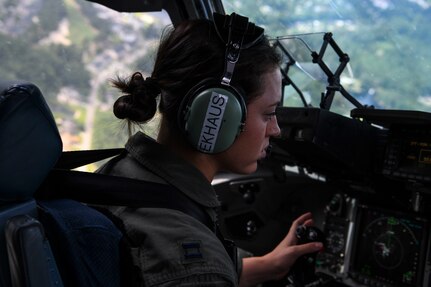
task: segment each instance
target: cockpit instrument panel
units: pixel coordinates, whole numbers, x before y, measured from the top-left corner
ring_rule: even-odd
[[[354,242],[355,250],[352,255],[352,260],[349,273],[351,278],[360,283],[373,286],[421,286],[427,251],[428,220],[417,216],[394,212],[362,205],[358,207],[357,214],[357,223]]]
[[[391,127],[389,135],[382,172],[385,175],[395,177],[422,181],[427,182],[431,182],[431,131],[428,126],[422,125],[411,126],[405,125]]]

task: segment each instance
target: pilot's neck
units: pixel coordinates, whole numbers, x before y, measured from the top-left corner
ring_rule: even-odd
[[[209,182],[213,182],[212,181],[215,175],[218,171],[218,165],[216,159],[212,156],[198,151],[192,148],[189,143],[187,143],[182,134],[178,130],[172,131],[170,127],[166,123],[166,121],[162,120],[160,126],[159,133],[156,141],[165,146],[185,160],[194,165],[198,169],[199,169]]]

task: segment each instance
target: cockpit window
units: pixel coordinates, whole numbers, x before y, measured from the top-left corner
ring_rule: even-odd
[[[133,71],[140,70],[145,75],[151,72],[154,53],[164,27],[170,24],[170,19],[166,12],[148,13],[120,13],[100,5],[86,1],[70,0],[61,1],[55,0],[11,1],[2,1],[0,12],[0,79],[5,80],[26,80],[34,83],[41,89],[53,112],[63,140],[64,150],[72,150],[119,147],[123,146],[127,137],[127,131],[112,113],[112,105],[119,93],[111,87],[109,80],[117,76],[129,76]],[[150,134],[156,129],[150,124],[145,127]]]
[[[112,104],[119,94],[110,86],[109,79],[117,75],[126,76],[139,69],[145,76],[151,71],[155,50],[164,27],[171,23],[167,12],[147,13],[119,13],[103,6],[86,1],[70,0],[61,1],[55,0],[11,1],[2,1],[0,12],[0,78],[4,80],[28,80],[40,87],[54,113],[64,144],[64,150],[104,148],[122,146],[127,138],[127,129],[112,115]],[[226,13],[236,12],[246,16],[266,29],[266,33],[273,39],[279,39],[293,57],[293,63],[288,68],[288,75],[293,84],[285,85],[283,106],[311,106],[318,107],[328,86],[328,77],[313,61],[311,53],[321,48],[325,33],[331,32],[334,40],[349,59],[340,76],[340,83],[350,95],[364,105],[387,109],[431,111],[431,64],[429,60],[431,56],[431,35],[428,30],[430,2],[422,0],[397,1],[385,0],[366,0],[353,2],[344,0],[290,0],[286,1],[272,0],[258,1],[222,0]],[[354,106],[341,93],[336,92],[330,109],[346,116]],[[330,49],[326,49],[324,61],[333,72],[340,65],[339,56]],[[150,135],[156,130],[154,122],[144,127]],[[284,65],[289,64],[289,59],[285,59]]]
[[[255,1],[223,0],[227,13],[234,12],[249,16],[251,20],[264,27],[268,35],[274,38],[295,35],[303,35],[290,43],[291,53],[297,57],[295,63],[289,70],[290,77],[302,92],[307,104],[317,107],[326,88],[328,80],[313,63],[308,48],[319,52],[322,42],[322,38],[319,32],[331,32],[336,43],[349,57],[349,62],[341,74],[340,81],[347,92],[364,105],[373,106],[377,108],[388,109],[431,111],[431,65],[428,60],[431,54],[429,47],[431,43],[431,35],[428,30],[429,16],[431,9],[431,2],[421,0],[399,1],[383,0],[353,1],[337,0],[325,1],[309,0],[281,1],[275,0]],[[330,110],[347,115],[354,106],[339,93],[336,93]],[[287,85],[284,92],[284,106],[304,106],[303,102],[291,85]],[[332,50],[332,56],[327,61],[334,72],[339,62]]]

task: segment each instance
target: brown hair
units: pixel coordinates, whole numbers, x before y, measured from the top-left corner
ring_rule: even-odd
[[[128,120],[132,122],[143,123],[149,120],[154,116],[157,106],[156,98],[160,93],[162,98],[158,109],[171,127],[176,126],[178,110],[182,99],[196,85],[206,79],[213,78],[220,82],[224,68],[225,56],[225,45],[217,34],[213,22],[208,20],[192,20],[183,22],[175,28],[170,28],[164,31],[157,54],[153,72],[150,78],[144,79],[140,73],[134,73],[129,80],[117,78],[113,83],[124,95],[117,100],[114,105],[114,114],[119,118]],[[262,75],[275,69],[280,61],[280,57],[270,45],[266,37],[248,49],[242,50],[231,81],[231,85],[243,93],[245,102],[248,103],[261,94],[262,86]]]

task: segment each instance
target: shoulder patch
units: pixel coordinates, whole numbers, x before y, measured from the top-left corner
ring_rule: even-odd
[[[202,261],[202,259],[204,259],[201,248],[201,241],[195,240],[191,240],[189,241],[181,242],[180,245],[182,249],[183,258],[182,259],[186,262],[191,262]]]

